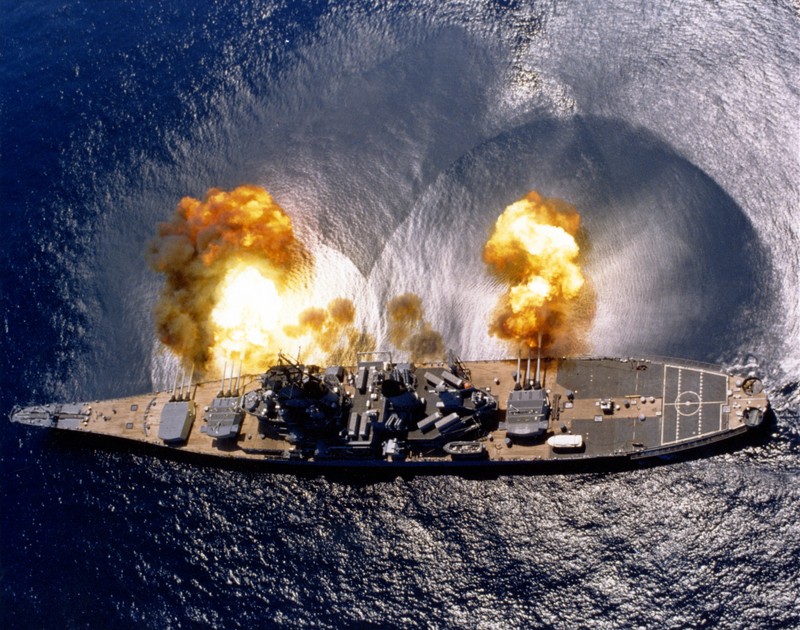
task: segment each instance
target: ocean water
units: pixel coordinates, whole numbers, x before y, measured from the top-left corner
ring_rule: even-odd
[[[296,476],[201,465],[0,424],[0,625],[10,628],[381,627],[800,627],[800,144],[800,15],[796,3],[599,3],[579,2],[390,3],[192,2],[36,2],[4,5],[0,28],[0,204],[5,245],[0,250],[0,413],[17,403],[100,398],[162,387],[172,365],[155,340],[149,313],[160,286],[142,255],[156,223],[167,218],[183,195],[202,196],[208,188],[260,183],[284,206],[320,264],[320,297],[343,294],[356,302],[363,325],[380,340],[386,334],[379,307],[387,297],[409,289],[423,296],[428,320],[464,358],[499,357],[504,349],[486,335],[485,318],[499,291],[480,263],[480,250],[498,213],[530,189],[566,199],[580,210],[587,234],[586,270],[599,300],[590,339],[595,354],[663,354],[717,362],[761,374],[777,411],[762,436],[729,451],[630,470],[546,476],[457,477]]]

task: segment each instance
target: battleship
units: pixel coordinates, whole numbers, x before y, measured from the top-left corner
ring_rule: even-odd
[[[754,374],[733,374],[711,365],[669,359],[569,358],[534,358],[463,362],[451,352],[440,362],[421,364],[394,362],[390,353],[360,353],[355,367],[305,365],[282,354],[265,373],[244,375],[234,365],[226,366],[219,380],[193,382],[193,375],[182,374],[168,391],[101,401],[14,407],[9,419],[20,424],[148,444],[154,447],[232,461],[259,462],[275,466],[425,468],[480,466],[511,466],[532,471],[598,462],[668,459],[675,453],[697,449],[746,433],[761,424],[770,406],[762,383]]]

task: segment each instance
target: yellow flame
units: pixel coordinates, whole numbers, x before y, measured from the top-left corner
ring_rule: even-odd
[[[220,297],[211,313],[214,344],[212,351],[218,364],[230,358],[252,361],[254,354],[269,354],[269,350],[275,347],[275,333],[280,330],[280,323],[282,318],[283,300],[279,294],[274,282],[253,266],[240,263],[228,271],[222,282],[222,291]]]
[[[580,227],[580,217],[573,207],[559,199],[545,199],[532,190],[523,198],[507,207],[496,223],[494,231],[484,248],[484,259],[498,277],[510,285],[507,292],[501,299],[490,327],[490,332],[499,337],[518,341],[535,348],[540,333],[549,340],[564,332],[562,328],[572,300],[580,294],[585,282],[578,263],[579,249],[575,237]]]
[[[301,310],[295,292],[306,288],[314,262],[304,246],[295,237],[290,219],[264,188],[246,185],[229,191],[211,188],[203,201],[187,197],[181,200],[171,220],[158,226],[158,235],[150,245],[150,263],[155,270],[165,275],[165,284],[154,312],[159,338],[180,356],[187,365],[194,365],[200,372],[206,370],[213,357],[239,358],[260,370],[264,365],[252,365],[255,360],[272,360],[279,350],[297,346],[280,333],[280,328]]]

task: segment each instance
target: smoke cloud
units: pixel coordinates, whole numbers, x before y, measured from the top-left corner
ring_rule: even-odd
[[[322,359],[331,364],[355,365],[357,352],[376,350],[374,338],[356,326],[355,304],[344,298],[333,299],[325,308],[307,306],[308,285],[313,267],[312,257],[295,236],[290,218],[262,187],[243,185],[229,192],[211,188],[203,201],[187,197],[182,199],[170,221],[159,224],[156,237],[149,246],[149,264],[166,279],[154,312],[157,336],[187,364],[206,372],[212,360],[241,360],[250,368],[262,369],[282,349],[292,350],[296,344],[314,360]],[[543,345],[579,352],[594,311],[594,293],[588,288],[578,265],[580,217],[573,207],[559,199],[544,199],[534,190],[504,210],[484,248],[483,259],[507,289],[499,301],[489,327],[490,334],[535,348],[541,333]],[[419,362],[441,359],[446,349],[442,335],[426,321],[421,297],[409,292],[390,299],[387,305],[388,338],[394,346]]]
[[[295,338],[310,336],[313,342],[326,356],[325,360],[326,364],[355,365],[358,353],[375,350],[375,341],[373,337],[355,326],[355,307],[351,300],[343,298],[336,298],[329,303],[326,308],[310,307],[299,313],[297,324],[284,326],[284,332],[289,336]]]
[[[424,320],[424,312],[421,299],[413,293],[407,293],[391,298],[387,305],[389,339],[398,350],[407,351],[410,355],[410,360],[422,362],[442,359],[445,351],[444,341],[440,333],[432,329],[429,323]]]
[[[171,220],[158,225],[157,235],[149,247],[149,263],[155,271],[164,274],[165,284],[154,310],[155,323],[158,337],[187,364],[194,364],[198,370],[205,371],[217,347],[228,345],[224,352],[231,353],[236,340],[245,342],[249,332],[235,321],[236,308],[245,313],[247,304],[256,303],[272,290],[281,291],[290,285],[301,284],[311,270],[311,256],[295,237],[290,218],[262,187],[245,185],[228,192],[212,187],[203,201],[186,196],[180,201]],[[225,288],[246,270],[255,270],[266,284],[266,291],[242,282],[244,295],[235,295],[232,313],[217,310]]]
[[[493,273],[508,288],[498,302],[489,327],[492,335],[536,348],[541,334],[542,346],[555,347],[565,352],[582,351],[594,309],[594,293],[587,285],[578,263],[580,249],[576,238],[580,229],[580,217],[575,208],[563,200],[552,198],[543,198],[535,191],[531,191],[526,196],[507,207],[497,221],[493,232],[484,248],[483,257]]]

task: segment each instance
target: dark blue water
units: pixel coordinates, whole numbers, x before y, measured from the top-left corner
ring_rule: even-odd
[[[800,625],[800,417],[800,287],[798,126],[800,55],[797,11],[781,4],[752,8],[747,3],[597,6],[592,3],[487,3],[479,8],[423,2],[393,6],[243,2],[148,3],[42,2],[4,5],[0,29],[0,204],[4,242],[0,252],[0,413],[17,403],[100,398],[162,387],[174,362],[156,344],[149,313],[160,285],[142,255],[156,222],[167,218],[181,197],[248,182],[266,186],[290,215],[319,262],[320,295],[345,292],[358,306],[362,325],[380,339],[385,330],[378,306],[389,296],[410,289],[423,296],[428,319],[465,358],[497,356],[503,350],[485,334],[485,318],[499,291],[486,276],[478,253],[497,214],[531,188],[566,199],[580,210],[589,238],[585,267],[599,298],[591,341],[595,352],[673,354],[758,371],[770,388],[777,416],[760,438],[727,452],[635,470],[544,476],[372,478],[305,477],[205,466],[0,424],[0,625],[11,628],[136,627],[793,627]]]

